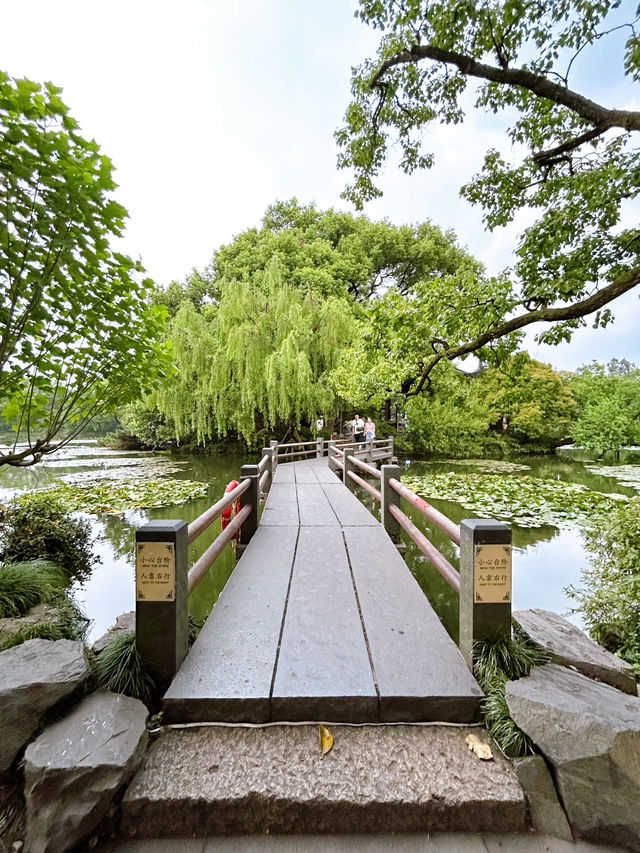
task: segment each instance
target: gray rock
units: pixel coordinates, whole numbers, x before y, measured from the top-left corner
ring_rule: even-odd
[[[605,843],[640,852],[640,698],[631,696],[558,665],[549,664],[533,669],[528,677],[506,684],[506,697],[510,713],[518,726],[528,734],[553,767],[557,787],[574,836],[596,843]]]
[[[8,640],[12,638],[25,628],[31,627],[37,624],[45,622],[57,624],[60,618],[58,609],[52,605],[44,604],[39,604],[29,610],[26,615],[19,617],[7,617],[0,619],[0,644],[4,644]]]
[[[578,628],[554,612],[540,609],[513,612],[513,621],[529,638],[534,644],[550,655],[552,663],[575,667],[579,671],[591,678],[611,685],[616,688],[632,695],[637,695],[637,686],[635,674],[632,666],[604,649]]]
[[[136,626],[136,612],[133,610],[118,616],[114,625],[109,628],[106,633],[102,635],[99,639],[95,641],[92,647],[93,651],[98,653],[101,652],[110,641],[121,634],[128,631],[135,630]]]
[[[88,677],[89,672],[82,642],[66,640],[54,641],[34,639],[0,653],[0,778],[6,776],[19,751],[36,731],[44,714],[83,685]]]
[[[148,735],[145,725],[148,709],[137,699],[101,691],[87,697],[66,717],[50,726],[28,747],[25,753],[25,795],[27,815],[27,849],[32,853],[62,853],[76,845],[97,826],[106,813],[116,793],[132,776],[144,756]]]
[[[544,759],[541,755],[533,755],[514,761],[518,779],[526,797],[532,824],[535,830],[540,833],[571,842],[573,838],[565,813],[559,801],[552,777]]]

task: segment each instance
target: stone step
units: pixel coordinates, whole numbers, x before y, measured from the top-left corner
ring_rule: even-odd
[[[149,750],[143,766],[130,785],[122,803],[122,833],[128,837],[150,838],[279,833],[404,832],[519,832],[525,830],[525,799],[512,766],[494,746],[494,760],[481,761],[466,747],[465,738],[470,732],[489,742],[485,729],[474,727],[404,725],[388,726],[330,726],[335,745],[322,757],[317,725],[283,726],[260,727],[207,726],[164,730]]]

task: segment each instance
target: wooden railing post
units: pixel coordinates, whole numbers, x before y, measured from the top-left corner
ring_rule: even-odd
[[[469,667],[473,669],[473,643],[478,640],[493,640],[511,636],[512,580],[511,563],[511,528],[507,523],[486,519],[462,520],[460,527],[460,553],[459,644],[461,652]]]
[[[157,520],[146,524],[136,531],[136,646],[145,667],[154,680],[158,688],[164,691],[170,683],[185,657],[188,649],[188,535],[186,522]]]
[[[344,467],[343,470],[343,483],[351,492],[355,491],[356,484],[348,475],[348,471],[354,471],[354,466],[351,458],[348,454],[354,450],[345,448],[343,458]]]
[[[329,470],[335,473],[340,470],[335,464],[335,455],[333,449],[336,445],[335,440],[331,439],[327,443],[327,452],[328,464]]]
[[[245,465],[241,467],[241,481],[247,479],[251,479],[252,485],[241,498],[241,506],[251,504],[252,508],[251,512],[243,524],[240,533],[240,542],[241,546],[246,546],[256,531],[258,524],[258,513],[260,492],[259,481],[259,472],[258,465]]]
[[[318,437],[316,443],[316,458],[322,458],[324,455],[324,440],[322,437]]]
[[[389,480],[392,478],[400,480],[401,474],[401,468],[397,465],[388,464],[380,466],[381,476],[381,521],[385,529],[391,538],[395,540],[399,539],[401,529],[397,520],[393,517],[389,511],[389,506],[391,503],[400,504],[400,496],[389,486]]]
[[[373,451],[374,447],[373,443],[373,439],[368,439],[366,443],[367,449],[366,461],[369,463],[373,463],[374,459],[373,458]]]
[[[272,476],[275,476],[276,471],[278,463],[278,444],[277,440],[271,440],[270,445],[272,452]]]

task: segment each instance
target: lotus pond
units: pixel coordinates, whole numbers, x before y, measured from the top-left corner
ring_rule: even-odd
[[[543,607],[567,614],[571,606],[563,589],[579,582],[581,569],[586,565],[582,530],[597,524],[599,518],[620,501],[640,493],[640,450],[623,453],[618,463],[596,461],[577,451],[567,450],[554,457],[528,457],[515,462],[483,460],[404,461],[403,481],[457,523],[464,518],[493,517],[510,521],[513,526],[514,608]],[[35,467],[22,469],[0,468],[0,505],[31,490],[42,489],[91,521],[94,538],[94,549],[100,560],[90,578],[73,590],[76,598],[92,621],[90,639],[98,638],[115,620],[116,615],[134,608],[134,530],[151,519],[181,518],[190,523],[220,497],[229,481],[239,476],[241,465],[256,460],[232,456],[173,456],[162,453],[123,453],[102,448],[93,443],[74,443]],[[457,597],[413,544],[407,540],[406,561],[452,636],[457,637]],[[190,610],[200,620],[209,613],[234,566],[234,554],[227,548],[190,598]],[[416,510],[404,509],[455,566],[458,550],[443,534],[430,528]],[[190,560],[196,560],[220,531],[218,521],[190,548]],[[570,617],[579,624],[579,616]]]

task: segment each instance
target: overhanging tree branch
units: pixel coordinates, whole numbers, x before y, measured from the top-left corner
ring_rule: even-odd
[[[420,375],[418,383],[414,389],[408,392],[406,396],[415,396],[421,392],[435,366],[443,359],[451,361],[475,352],[490,343],[536,322],[558,322],[582,318],[600,309],[612,301],[640,284],[640,265],[624,272],[610,284],[581,301],[567,306],[555,308],[543,307],[513,318],[498,325],[464,344],[454,347],[447,346],[427,361]]]

